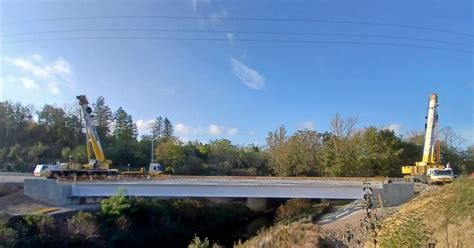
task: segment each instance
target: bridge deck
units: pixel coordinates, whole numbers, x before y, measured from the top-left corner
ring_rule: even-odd
[[[235,197],[290,198],[316,198],[339,199],[360,199],[363,195],[362,189],[364,180],[370,180],[373,188],[382,188],[384,178],[313,178],[307,177],[301,178],[287,177],[191,177],[174,176],[162,178],[158,180],[124,180],[102,181],[82,181],[74,183],[68,182],[62,182],[71,185],[71,197],[99,197],[112,196],[122,189],[126,195],[153,197]]]

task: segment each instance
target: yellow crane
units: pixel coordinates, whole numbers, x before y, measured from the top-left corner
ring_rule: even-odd
[[[402,167],[402,174],[407,178],[417,181],[428,183],[440,181],[441,182],[445,182],[452,181],[452,171],[450,168],[444,169],[444,166],[440,162],[440,143],[438,137],[439,132],[438,113],[438,95],[434,93],[429,98],[428,111],[426,118],[424,141],[422,160],[418,162],[415,162],[415,165],[405,166]]]
[[[121,172],[117,169],[110,169],[112,162],[106,159],[101,144],[96,128],[93,122],[92,108],[91,108],[85,95],[80,95],[75,98],[78,98],[85,127],[85,131],[87,139],[86,149],[89,163],[81,165],[72,162],[72,158],[68,163],[46,164],[40,164],[35,167],[34,176],[45,176],[49,178],[70,177],[84,177],[82,176],[97,177],[119,176],[128,177],[145,177],[145,171],[143,167],[138,171],[129,171]],[[161,165],[157,163],[153,163],[153,156],[148,173],[148,177],[160,176],[162,171],[161,169]]]
[[[110,160],[106,160],[99,138],[96,128],[92,121],[92,110],[85,95],[80,95],[76,97],[79,101],[79,103],[84,121],[87,140],[87,145],[86,145],[89,164],[82,165],[86,169],[96,169],[98,168],[103,169],[109,169],[112,162]],[[91,149],[95,155],[95,159],[92,159],[92,155]]]

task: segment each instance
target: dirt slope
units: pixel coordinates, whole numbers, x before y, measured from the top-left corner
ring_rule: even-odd
[[[0,213],[17,214],[25,214],[34,212],[47,207],[52,206],[46,203],[34,200],[28,197],[23,194],[23,187],[22,183],[0,183]]]
[[[435,189],[424,193],[405,204],[400,207],[400,209],[382,222],[382,228],[379,234],[382,238],[392,235],[397,232],[404,233],[405,239],[413,238],[413,243],[420,239],[420,237],[426,233],[427,241],[422,242],[436,243],[436,247],[474,247],[474,178],[467,178],[454,182],[453,184],[433,188]],[[410,237],[411,234],[416,237]],[[412,224],[413,228],[409,229]]]

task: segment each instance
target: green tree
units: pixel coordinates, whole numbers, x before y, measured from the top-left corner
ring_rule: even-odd
[[[288,152],[288,159],[287,157],[289,170],[290,175],[320,175],[323,170],[321,161],[322,143],[322,135],[313,130],[305,129],[303,130],[299,130],[290,137],[287,144],[289,153]]]
[[[163,118],[160,116],[159,116],[152,122],[151,126],[152,132],[152,138],[156,140],[158,140],[162,138],[164,125],[163,124]]]
[[[288,159],[289,151],[287,145],[286,145],[288,138],[286,135],[286,130],[284,126],[280,126],[273,132],[269,132],[266,139],[267,143],[267,151],[269,155],[269,163],[270,167],[276,175],[281,176],[287,176],[291,173],[289,169],[288,162],[287,157]]]
[[[111,124],[112,126],[114,116],[112,112],[110,107],[105,103],[105,99],[103,96],[99,96],[96,101],[96,102],[92,104],[94,112],[95,118],[94,118],[97,129],[99,136],[103,139],[110,134]]]
[[[156,159],[161,165],[174,168],[182,164],[185,160],[185,156],[183,148],[181,146],[178,141],[171,139],[169,139],[162,142],[156,147],[155,151],[155,155]]]
[[[163,127],[162,138],[165,139],[174,139],[174,133],[173,126],[171,122],[166,116],[163,122]]]
[[[128,141],[132,140],[136,140],[138,133],[138,131],[136,125],[133,121],[133,120],[132,116],[127,113],[122,107],[118,107],[120,108],[115,112],[114,117],[115,122],[114,125],[114,129],[113,133],[114,137],[121,141],[125,142]]]
[[[209,142],[209,152],[208,159],[209,165],[213,167],[217,172],[218,174],[223,175],[230,175],[233,169],[239,167],[239,158],[238,149],[232,145],[231,141],[226,139],[221,139],[217,140]]]

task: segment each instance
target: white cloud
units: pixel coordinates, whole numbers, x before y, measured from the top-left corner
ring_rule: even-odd
[[[239,78],[241,81],[243,83],[249,87],[253,89],[258,90],[262,89],[265,85],[265,78],[262,76],[255,70],[247,66],[236,59],[235,58],[231,58],[232,69],[235,76]]]
[[[230,136],[234,136],[238,134],[238,129],[236,128],[231,128],[227,130],[227,134]]]
[[[150,132],[151,130],[151,124],[152,124],[154,120],[143,120],[141,119],[137,121],[136,122],[137,129],[140,135],[142,135]]]
[[[43,60],[43,57],[41,55],[37,54],[34,54],[31,56],[34,60],[39,61]]]
[[[9,57],[5,57],[5,61],[10,65],[17,69],[16,75],[10,75],[8,76],[19,79],[26,89],[35,89],[48,88],[50,93],[55,94],[61,93],[60,86],[66,83],[66,87],[70,81],[70,77],[72,74],[70,63],[62,58],[56,59],[50,62],[45,60],[40,54],[35,54],[23,58],[19,57],[15,58]]]
[[[311,121],[303,121],[305,122],[301,122],[298,126],[298,129],[301,130],[307,129],[314,130],[315,128],[315,126],[313,122]]]
[[[59,94],[60,92],[60,91],[58,87],[55,83],[48,83],[48,87],[49,91],[53,94]]]
[[[191,129],[187,126],[181,123],[178,123],[175,127],[175,131],[178,133],[176,134],[187,135],[189,134]]]
[[[71,71],[70,66],[68,62],[61,58],[55,61],[52,66],[52,71],[54,71],[59,74],[64,76],[68,76],[71,75]]]
[[[49,74],[48,70],[44,67],[35,65],[30,61],[26,59],[19,58],[15,58],[11,60],[10,59],[11,64],[30,73],[34,76],[45,79],[49,77],[50,74]]]
[[[222,134],[224,132],[224,128],[223,126],[215,125],[217,124],[212,124],[208,126],[208,132],[210,135],[214,135],[214,136]]]
[[[397,133],[399,132],[402,127],[402,124],[393,123],[383,127],[384,129],[388,129],[393,131]]]
[[[25,88],[31,90],[39,90],[40,88],[38,84],[33,80],[29,78],[23,77],[19,78],[19,79],[22,83]]]

